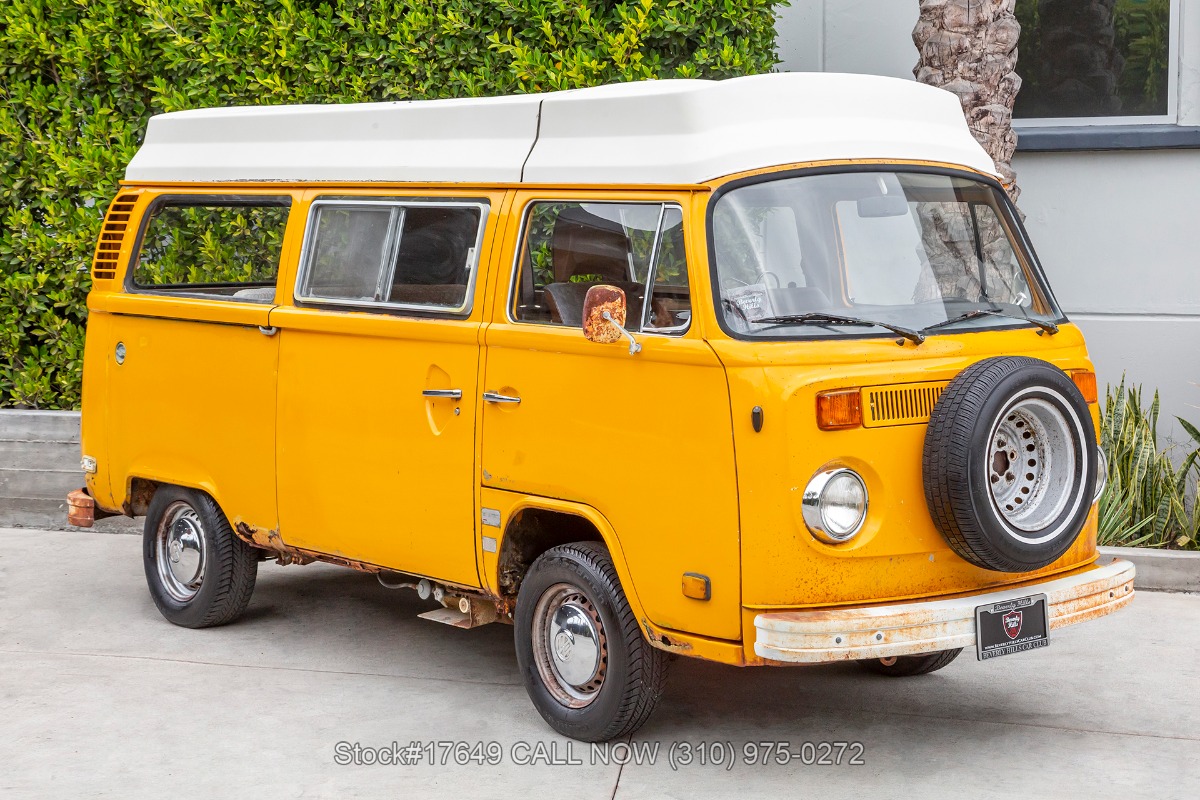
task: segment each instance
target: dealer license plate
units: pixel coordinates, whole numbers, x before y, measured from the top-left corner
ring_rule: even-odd
[[[1022,598],[976,607],[977,656],[980,661],[1049,646],[1048,602],[1046,594],[1038,594]]]

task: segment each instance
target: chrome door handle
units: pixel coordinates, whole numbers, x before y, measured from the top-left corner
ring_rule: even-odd
[[[459,389],[427,389],[422,392],[423,396],[429,398],[446,398],[458,400],[462,398],[462,391]]]
[[[504,404],[518,404],[522,401],[520,397],[509,396],[490,391],[485,391],[482,395],[484,402]]]

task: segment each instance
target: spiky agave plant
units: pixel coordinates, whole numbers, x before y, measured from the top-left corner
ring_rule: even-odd
[[[1159,394],[1155,393],[1148,407],[1144,406],[1141,386],[1127,386],[1124,377],[1118,385],[1107,389],[1101,427],[1101,444],[1108,460],[1108,484],[1101,498],[1099,513],[1099,542],[1110,545],[1193,548],[1199,546],[1200,518],[1193,496],[1189,498],[1189,489],[1194,489],[1193,477],[1200,466],[1200,448],[1192,449],[1176,467],[1169,449],[1159,449],[1157,427],[1160,405]],[[1184,420],[1178,421],[1200,446],[1200,431]]]

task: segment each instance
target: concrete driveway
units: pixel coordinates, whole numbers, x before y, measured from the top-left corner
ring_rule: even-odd
[[[385,590],[372,577],[329,566],[262,567],[254,599],[244,619],[227,627],[194,632],[166,624],[147,595],[136,536],[0,529],[0,796],[235,797],[652,798],[807,797],[1198,797],[1200,789],[1200,595],[1140,593],[1131,608],[1107,619],[1059,632],[1050,648],[983,664],[966,654],[940,673],[904,681],[867,676],[852,665],[801,669],[735,669],[683,659],[676,662],[665,701],[632,743],[643,763],[619,748],[607,755],[557,736],[538,718],[518,681],[509,627],[497,624],[466,632],[415,618],[428,607],[411,592]],[[847,763],[859,747],[845,749],[841,766],[803,763],[837,754],[819,743],[861,743],[861,766]],[[398,752],[408,765],[338,764],[348,759],[371,760],[377,751]],[[767,763],[745,764],[760,742],[774,751]],[[787,764],[775,763],[777,741],[794,754]],[[700,763],[699,746],[725,765]]]

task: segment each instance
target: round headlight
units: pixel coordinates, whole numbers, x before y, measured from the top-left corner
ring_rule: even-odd
[[[867,490],[863,479],[852,470],[844,468],[820,472],[811,479],[805,490],[802,502],[802,513],[807,526],[815,537],[827,543],[835,544],[847,541],[858,533],[864,521],[868,506]]]
[[[1093,500],[1093,503],[1098,502],[1107,484],[1107,458],[1102,448],[1098,446],[1097,451],[1098,458],[1096,483]]]

